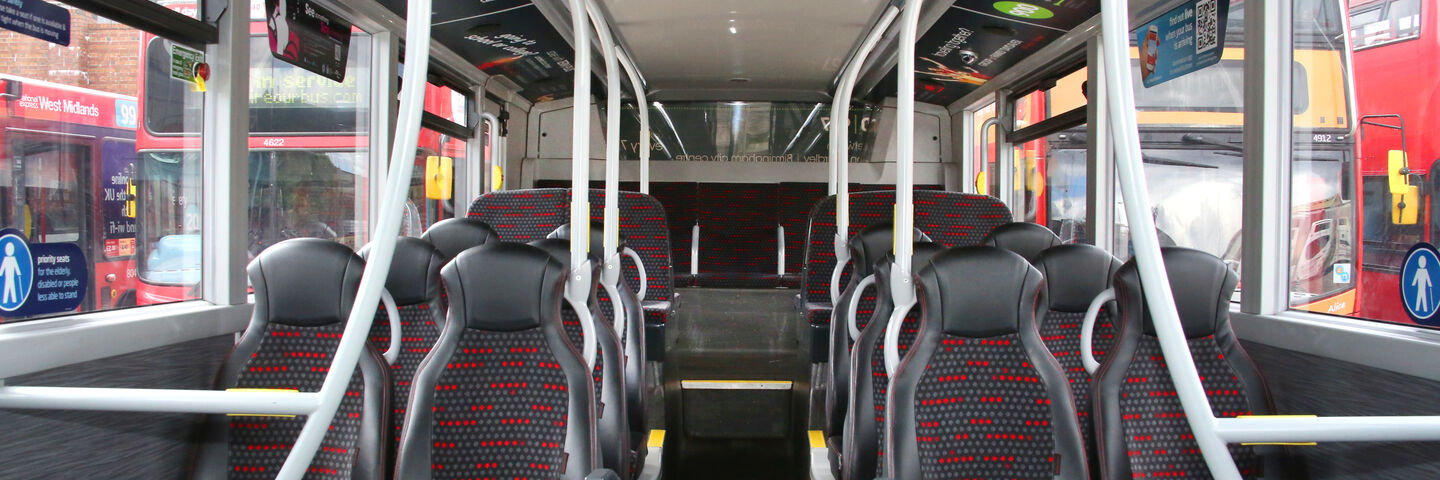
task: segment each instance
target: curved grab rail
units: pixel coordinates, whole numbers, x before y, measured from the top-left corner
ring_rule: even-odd
[[[588,288],[565,288],[564,300],[575,312],[582,329],[582,358],[586,363],[592,370],[597,363],[598,344],[595,334],[596,329],[593,317],[588,307],[589,292]],[[569,285],[590,285],[592,281],[591,274],[592,269],[591,262],[587,260],[581,264],[581,269],[572,269],[571,276],[568,281]],[[611,297],[616,299],[614,303],[618,303],[618,297]]]
[[[857,340],[861,332],[858,326],[858,317],[859,295],[867,288],[876,284],[876,277],[872,274],[864,278],[857,284],[852,292],[852,296],[849,308],[846,309],[847,318],[845,322],[852,342]]]
[[[614,319],[612,320],[614,328],[616,332],[625,332],[627,317],[626,307],[620,299],[621,298],[617,287],[609,283],[601,282],[601,286],[611,300]]]
[[[913,295],[905,302],[896,302],[895,309],[891,314],[884,338],[884,358],[887,375],[893,379],[901,360],[898,347],[899,337],[902,331],[905,317],[917,301]]]
[[[387,313],[390,330],[390,344],[383,356],[388,365],[395,365],[401,348],[402,331],[400,318],[400,314],[392,295],[386,290],[382,290],[381,295],[381,300]]]
[[[1116,300],[1114,288],[1110,288],[1101,292],[1089,305],[1084,317],[1081,328],[1081,359],[1086,372],[1092,375],[1099,369],[1100,365],[1094,356],[1093,347],[1093,331],[1099,312],[1106,303]]]
[[[635,264],[639,273],[640,285],[637,293],[637,298],[643,302],[648,289],[648,275],[642,260],[638,253],[628,247],[622,248],[622,254],[630,258]]]

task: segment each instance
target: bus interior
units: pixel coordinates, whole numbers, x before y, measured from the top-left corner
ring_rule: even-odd
[[[1436,121],[1440,113],[1440,5],[1431,0],[727,0],[137,0],[14,0],[0,6],[0,478],[271,479],[1068,479],[1411,479],[1440,477],[1440,368],[1440,269]]]

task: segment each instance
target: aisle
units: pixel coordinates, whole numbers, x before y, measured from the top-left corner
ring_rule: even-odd
[[[665,479],[794,479],[806,476],[806,403],[809,387],[808,361],[800,341],[801,321],[794,309],[794,290],[681,289],[682,306],[670,325],[672,335],[665,364],[665,423],[667,431]]]

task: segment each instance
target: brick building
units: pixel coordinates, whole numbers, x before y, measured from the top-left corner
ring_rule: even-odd
[[[88,12],[66,6],[71,14],[70,46],[60,46],[7,30],[0,30],[0,73],[132,96],[138,96],[138,83],[141,64],[139,31]]]

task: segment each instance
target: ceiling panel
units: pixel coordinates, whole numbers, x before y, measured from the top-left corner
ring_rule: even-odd
[[[736,90],[826,92],[846,57],[885,2],[878,0],[602,0],[650,88],[662,95],[667,91],[698,91],[732,92]]]

